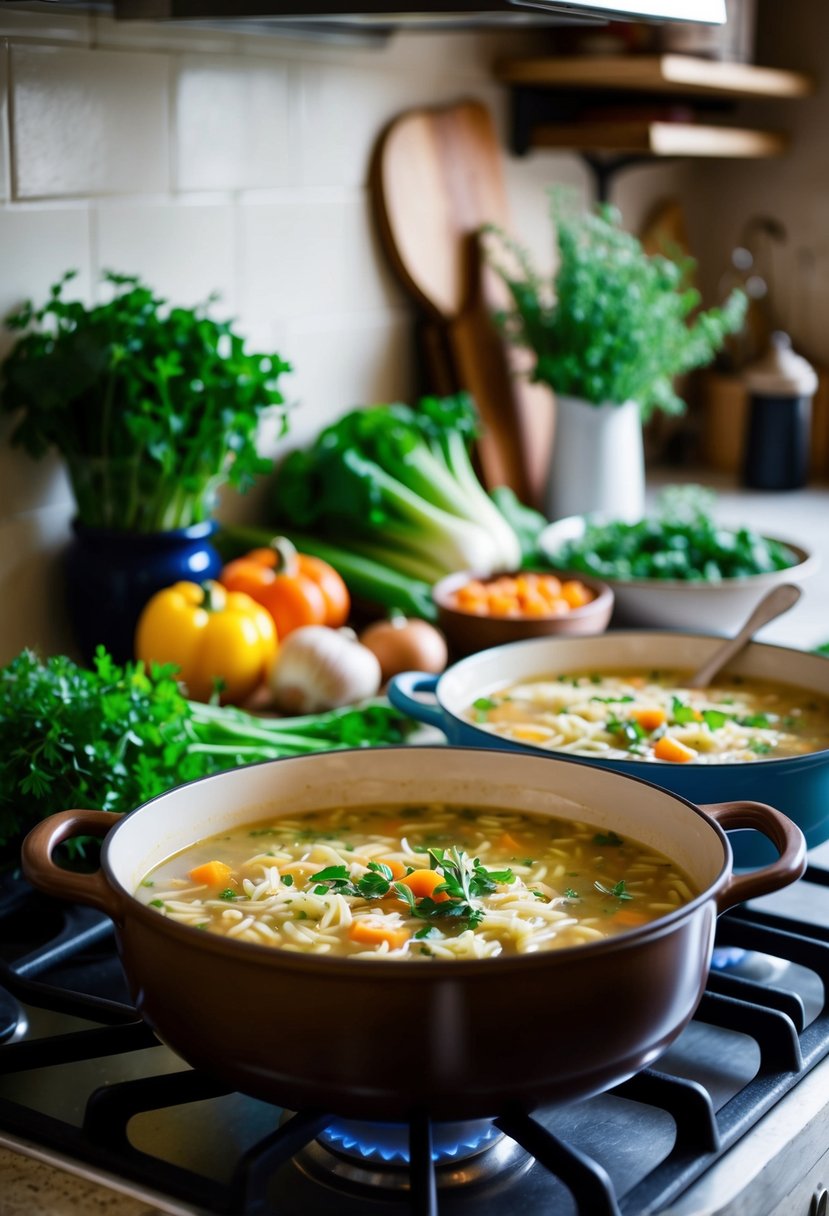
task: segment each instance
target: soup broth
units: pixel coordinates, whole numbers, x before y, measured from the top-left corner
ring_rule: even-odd
[[[466,711],[466,717],[484,729],[514,741],[551,750],[597,757],[676,763],[738,763],[802,755],[829,747],[829,698],[778,682],[727,676],[704,689],[688,689],[683,682],[685,673],[673,670],[608,673],[570,673],[511,684],[476,700]]]
[[[165,916],[201,930],[285,950],[340,956],[426,961],[489,957],[571,947],[613,936],[674,911],[697,895],[687,875],[668,858],[631,839],[577,822],[498,809],[439,804],[333,809],[257,823],[204,840],[166,860],[147,875],[135,895]]]

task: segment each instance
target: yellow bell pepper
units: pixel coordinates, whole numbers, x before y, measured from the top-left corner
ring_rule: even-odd
[[[178,666],[189,696],[195,700],[207,701],[213,693],[215,679],[223,681],[221,700],[232,703],[241,703],[265,681],[277,649],[276,630],[270,614],[245,593],[227,591],[220,584],[210,581],[200,584],[184,581],[158,591],[148,602],[140,614],[135,637],[135,657],[147,663],[171,663]]]

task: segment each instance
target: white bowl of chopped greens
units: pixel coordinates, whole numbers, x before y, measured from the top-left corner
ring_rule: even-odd
[[[768,589],[778,583],[799,582],[815,572],[819,560],[799,544],[760,534],[748,527],[730,528],[717,523],[699,504],[690,510],[656,513],[634,523],[589,516],[571,516],[550,524],[540,535],[537,547],[552,567],[578,571],[604,580],[615,594],[614,624],[729,634],[738,628]]]

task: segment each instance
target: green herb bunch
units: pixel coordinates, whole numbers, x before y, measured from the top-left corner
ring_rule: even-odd
[[[289,755],[403,743],[413,723],[391,707],[386,698],[303,717],[265,719],[235,708],[186,700],[177,679],[178,669],[171,665],[116,664],[104,648],[99,646],[92,669],[83,667],[64,655],[43,659],[25,649],[0,671],[0,854],[40,819],[59,810],[88,807],[123,813],[184,782],[249,763]]]
[[[741,329],[747,304],[744,294],[735,290],[722,307],[699,312],[700,294],[689,282],[694,261],[647,254],[638,239],[621,228],[619,212],[606,205],[593,214],[575,210],[561,191],[553,192],[552,212],[556,230],[558,267],[551,283],[546,283],[534,270],[526,250],[495,228],[488,229],[511,257],[506,267],[491,250],[492,263],[509,290],[512,305],[495,316],[510,341],[535,353],[532,380],[550,385],[556,393],[581,398],[593,404],[637,402],[644,420],[657,408],[670,413],[681,413],[685,405],[674,389],[674,377],[710,363],[726,336]]]
[[[258,474],[270,471],[273,462],[258,455],[256,443],[261,414],[284,404],[277,380],[290,366],[278,356],[246,353],[244,341],[228,323],[211,319],[207,311],[213,300],[192,308],[171,307],[136,277],[107,272],[103,278],[112,294],[108,302],[92,306],[66,299],[63,291],[75,272],[66,273],[52,288],[47,302],[37,309],[30,301],[5,319],[7,328],[23,333],[4,363],[0,410],[20,416],[11,440],[37,459],[55,447],[66,461],[81,524],[145,533],[186,527],[210,517],[218,488],[226,482],[244,491]]]

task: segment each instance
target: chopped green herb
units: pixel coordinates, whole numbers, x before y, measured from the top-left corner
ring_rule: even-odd
[[[437,928],[433,925],[427,924],[418,929],[414,934],[415,939],[423,939],[433,935],[438,932]]]
[[[232,888],[227,888],[219,894],[218,898],[227,901],[232,901],[237,898],[237,894]]]
[[[594,835],[593,840],[595,844],[602,846],[621,847],[625,843],[624,839],[611,830],[606,833],[598,833]]]
[[[282,881],[283,885],[290,887],[294,885],[294,878],[292,874],[288,873],[282,876]]]
[[[745,716],[738,719],[739,724],[748,728],[761,729],[770,729],[777,720],[777,715],[760,713]]]
[[[160,899],[155,899],[149,902],[149,906],[160,908],[164,908],[164,902]]]
[[[598,880],[594,882],[594,887],[602,894],[609,895],[621,900],[630,900],[634,898],[626,889],[626,884],[625,880],[621,880],[615,884],[611,889]]]
[[[756,739],[756,738],[749,741],[748,745],[749,750],[758,755],[768,755],[772,750],[771,744],[764,740]]]
[[[572,888],[569,887],[564,890],[564,896],[568,899],[576,899],[580,898],[578,892]]]
[[[151,888],[155,885],[154,881],[149,879],[143,880],[141,885],[144,887]]]
[[[697,711],[692,707],[683,703],[680,698],[674,696],[672,699],[672,717],[674,722],[681,725],[693,724],[699,720],[697,716]]]
[[[717,730],[722,728],[730,719],[730,715],[718,710],[710,709],[703,709],[702,714],[703,722],[712,730]]]

